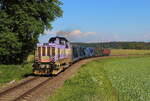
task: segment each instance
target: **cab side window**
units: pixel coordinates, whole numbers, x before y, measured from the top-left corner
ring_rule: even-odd
[[[45,56],[46,54],[46,47],[42,47],[42,56]]]
[[[52,47],[52,55],[54,58],[55,54],[55,47]]]
[[[47,56],[50,56],[50,51],[51,47],[47,47]]]
[[[41,57],[41,47],[38,47],[38,56]]]
[[[60,48],[58,48],[58,58],[60,58]]]

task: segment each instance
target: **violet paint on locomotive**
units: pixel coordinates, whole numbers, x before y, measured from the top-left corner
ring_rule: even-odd
[[[37,47],[45,47],[47,50],[48,47],[53,48],[55,48],[55,56],[52,56],[52,53],[49,57],[47,54],[45,56],[48,56],[50,59],[51,60],[55,61],[54,62],[58,60],[59,59],[65,58],[68,57],[64,54],[59,54],[57,53],[56,55],[56,49],[62,49],[60,50],[64,49],[65,51],[66,47],[65,49],[65,45],[61,45],[53,43],[46,43],[44,44],[37,44]],[[42,55],[41,53],[41,56],[42,57],[45,57],[43,56]],[[39,62],[43,62],[45,61],[41,61]],[[49,62],[51,61],[47,61]]]
[[[57,74],[65,68],[69,66],[69,65],[72,61],[71,56],[71,50],[70,46],[71,47],[69,42],[65,39],[60,37],[54,37],[50,39],[49,43],[40,44],[39,42],[37,45],[37,49],[35,53],[35,61],[33,65],[33,73],[36,74]]]

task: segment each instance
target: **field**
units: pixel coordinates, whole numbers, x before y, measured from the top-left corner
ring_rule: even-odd
[[[141,50],[127,49],[111,49],[111,55],[132,55],[133,54],[138,55],[142,54],[141,55],[145,54],[146,55],[150,55],[150,50]]]
[[[27,59],[24,64],[18,65],[0,65],[0,85],[2,85],[9,82],[13,81],[17,81],[22,79],[27,75],[32,73],[32,65],[34,57],[34,55],[29,55]]]
[[[145,57],[141,57],[137,56],[139,57],[133,57],[107,58],[94,61],[82,66],[78,72],[69,80],[67,80],[64,84],[64,86],[58,89],[53,96],[49,96],[48,101],[150,101],[150,57],[146,56]]]
[[[0,65],[0,83],[1,85],[5,83],[7,83],[13,81],[17,81],[23,78],[24,78],[25,75],[32,73],[32,68],[31,63],[27,64],[22,65],[24,64],[20,65]]]

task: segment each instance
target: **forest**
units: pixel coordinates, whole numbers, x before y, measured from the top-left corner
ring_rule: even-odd
[[[104,42],[100,43],[71,43],[74,44],[79,44],[83,46],[97,47],[104,48],[120,49],[150,49],[150,42]]]

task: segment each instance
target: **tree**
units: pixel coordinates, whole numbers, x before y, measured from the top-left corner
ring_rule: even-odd
[[[5,63],[7,60],[7,64],[10,60],[11,63],[22,63],[23,61],[29,54],[31,52],[35,49],[36,44],[38,41],[39,34],[42,34],[45,29],[52,29],[52,27],[51,22],[55,20],[57,18],[62,16],[62,11],[60,6],[63,4],[58,0],[0,0],[0,41],[0,59],[1,63]],[[10,42],[8,46],[7,44],[8,40]],[[13,59],[9,57],[14,57],[13,61],[11,60]]]

